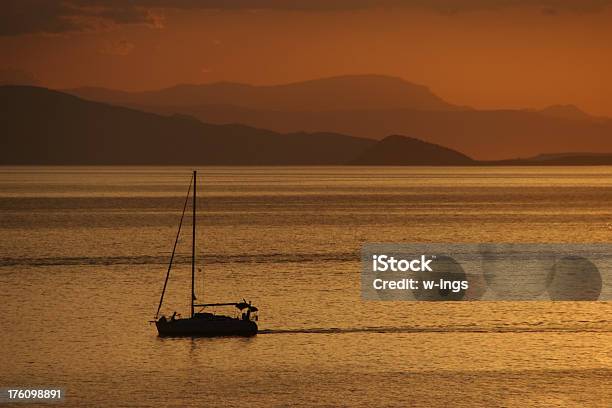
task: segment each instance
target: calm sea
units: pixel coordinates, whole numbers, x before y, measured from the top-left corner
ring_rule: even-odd
[[[498,168],[213,167],[199,169],[198,265],[204,274],[197,284],[199,301],[235,301],[245,297],[260,308],[260,334],[253,338],[161,339],[148,320],[153,319],[190,176],[189,168],[120,167],[6,167],[0,168],[0,387],[63,388],[67,396],[62,406],[225,406],[248,407],[295,406],[464,406],[610,406],[612,399],[612,302],[475,302],[453,303],[365,302],[360,299],[360,247],[366,242],[612,242],[612,167]],[[170,279],[164,313],[188,312],[190,264],[190,221],[181,240],[177,262]]]

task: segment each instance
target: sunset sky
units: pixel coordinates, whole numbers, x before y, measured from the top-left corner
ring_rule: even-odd
[[[0,17],[0,81],[5,82],[20,78],[53,88],[96,86],[129,90],[155,89],[181,83],[203,83],[219,81],[233,81],[257,84],[275,84],[337,75],[370,73],[391,75],[424,85],[449,102],[481,108],[543,107],[547,105],[573,103],[591,114],[612,116],[612,0],[535,0],[468,0],[464,1],[336,0],[291,1],[273,0],[206,0],[62,1],[10,0],[2,3]]]

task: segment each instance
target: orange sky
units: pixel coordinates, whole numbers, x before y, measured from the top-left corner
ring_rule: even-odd
[[[473,0],[464,3],[470,7],[445,12],[431,7],[341,7],[337,10],[287,10],[273,5],[257,10],[245,8],[219,10],[192,6],[181,9],[146,8],[146,21],[124,23],[129,17],[98,18],[85,28],[38,29],[33,25],[24,28],[16,25],[0,34],[0,69],[12,68],[32,73],[45,87],[62,88],[89,85],[131,90],[159,88],[180,83],[199,83],[223,80],[262,84],[274,84],[334,75],[368,73],[395,75],[427,86],[449,102],[481,108],[521,107],[541,107],[552,104],[572,103],[593,114],[612,116],[612,6],[583,10],[570,1],[541,1],[539,6],[520,6],[527,2],[515,1],[519,6],[487,8]],[[6,10],[0,22],[15,18]],[[548,3],[561,5],[557,8],[543,8]]]

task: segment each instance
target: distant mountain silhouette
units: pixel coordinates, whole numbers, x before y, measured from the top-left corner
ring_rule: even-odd
[[[222,124],[239,123],[280,132],[331,132],[376,139],[381,139],[391,134],[415,135],[424,140],[463,152],[476,159],[497,160],[515,157],[531,157],[541,152],[588,151],[612,151],[612,119],[594,118],[572,106],[553,106],[540,111],[518,110],[476,110],[449,104],[430,92],[427,88],[392,77],[366,75],[328,78],[291,84],[263,87],[229,83],[202,85],[182,85],[157,91],[131,93],[93,88],[81,88],[68,91],[86,98],[132,107],[141,110],[169,115],[176,113],[189,115],[208,123]]]
[[[591,166],[600,165],[612,165],[612,153],[601,153],[579,152],[573,153],[541,154],[530,158],[522,159],[515,159],[498,161],[484,162],[480,163],[484,165],[517,165],[526,166],[530,165],[547,166],[582,166],[587,165]]]
[[[542,109],[533,111],[544,115],[549,116],[557,118],[578,120],[597,121],[604,122],[611,119],[606,117],[590,115],[575,105],[552,105]]]
[[[446,165],[450,166],[459,165],[473,165],[477,163],[474,160],[459,152],[444,147],[429,143],[410,137],[398,135],[392,135],[383,139],[376,144],[366,149],[363,154],[351,162],[351,164],[362,165]]]
[[[354,158],[376,141],[331,133],[302,133],[282,134],[241,125],[210,125],[189,117],[179,116],[167,117],[80,99],[74,96],[42,88],[23,86],[0,86],[0,126],[2,130],[2,147],[0,151],[0,164],[216,164],[220,165],[343,164]]]
[[[307,132],[326,131],[376,139],[380,139],[390,134],[416,135],[423,140],[461,151],[476,159],[505,159],[513,157],[530,157],[545,151],[551,152],[580,151],[612,151],[612,120],[595,121],[560,118],[522,110],[454,111],[423,111],[407,109],[316,111],[300,112],[261,111],[225,106],[209,106],[180,110],[209,123],[244,123],[281,132],[290,132],[300,128]],[[179,111],[175,107],[166,112]]]
[[[378,141],[335,133],[309,133],[301,132],[284,134],[242,125],[219,125],[203,123],[192,116],[181,114],[166,116],[84,100],[74,96],[42,88],[27,86],[0,86],[0,127],[2,131],[2,147],[0,151],[0,164],[73,165],[123,164],[180,165],[342,165],[347,164],[382,165],[557,165],[612,164],[612,154],[578,153],[549,154],[523,159],[483,162],[474,160],[458,151],[410,137],[394,135]]]
[[[580,109],[576,106],[571,104],[563,105],[557,104],[559,105],[552,105],[538,111],[536,111],[544,115],[554,117],[567,119],[582,120],[593,120],[602,119],[590,115]]]
[[[65,90],[67,92],[88,99],[116,104],[143,106],[170,106],[181,107],[211,105],[228,105],[246,108],[266,110],[297,111],[351,109],[375,109],[406,108],[426,110],[455,110],[460,108],[444,101],[424,86],[410,83],[399,78],[380,75],[347,75],[279,85],[258,86],[228,82],[194,85],[183,84],[155,91],[133,92],[114,91],[102,88],[87,87]]]

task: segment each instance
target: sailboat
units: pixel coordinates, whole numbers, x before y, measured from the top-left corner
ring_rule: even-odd
[[[197,299],[195,292],[196,250],[196,209],[197,187],[197,171],[194,170],[187,194],[168,268],[154,322],[157,328],[159,336],[204,336],[208,337],[221,336],[252,336],[258,333],[257,318],[257,308],[245,300],[237,302],[205,303],[196,303]],[[158,315],[162,306],[184,218],[192,187],[193,185],[192,220],[192,241],[191,274],[190,315],[186,318],[178,317],[175,311],[170,318]],[[239,310],[239,316],[229,316],[206,312],[207,307],[234,307]]]

